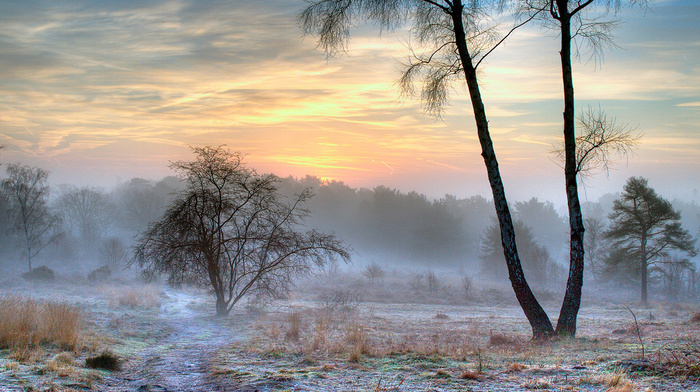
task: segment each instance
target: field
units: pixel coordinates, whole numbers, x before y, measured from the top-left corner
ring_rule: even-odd
[[[6,311],[0,327],[0,391],[496,391],[677,391],[700,390],[700,319],[697,306],[654,304],[649,308],[607,301],[585,301],[580,313],[578,338],[537,343],[529,341],[530,329],[518,306],[509,300],[485,300],[483,296],[459,305],[372,302],[337,291],[319,298],[313,287],[293,293],[288,299],[261,306],[238,306],[228,318],[215,318],[211,296],[206,291],[153,285],[108,284],[87,286],[71,283],[56,283],[40,286],[16,283],[0,288],[0,313]],[[43,315],[22,320],[24,326],[8,325],[9,315],[18,317],[22,312]],[[546,306],[550,314],[555,314],[559,304],[553,301]],[[116,362],[98,362],[112,357]],[[24,335],[16,331],[35,331]]]

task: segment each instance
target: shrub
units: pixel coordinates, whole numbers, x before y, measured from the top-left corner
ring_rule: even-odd
[[[350,291],[338,290],[329,290],[321,293],[318,298],[318,302],[323,309],[330,311],[340,310],[346,312],[356,310],[361,301],[359,295]]]
[[[120,362],[118,357],[114,354],[110,352],[105,350],[103,353],[97,356],[91,357],[86,358],[86,366],[90,368],[97,369],[102,369],[106,370],[115,371],[120,369]]]
[[[111,275],[111,271],[108,266],[104,266],[90,272],[87,276],[88,281],[92,283],[105,282]]]
[[[54,281],[55,277],[54,271],[48,267],[44,266],[39,267],[35,268],[28,272],[21,275],[24,280],[31,281],[43,281],[47,282]]]

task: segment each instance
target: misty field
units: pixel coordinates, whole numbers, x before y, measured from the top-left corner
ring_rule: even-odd
[[[675,391],[700,390],[700,316],[697,306],[657,303],[648,308],[587,296],[579,318],[579,331],[576,339],[537,343],[530,341],[531,332],[526,319],[508,292],[478,291],[467,299],[446,301],[446,290],[418,301],[396,291],[395,276],[356,288],[352,279],[338,279],[330,284],[307,279],[287,299],[264,303],[253,302],[237,306],[229,317],[214,317],[213,299],[207,291],[120,283],[93,285],[66,282],[43,285],[6,282],[0,293],[0,391],[460,391],[511,391],[544,390],[598,391]],[[553,300],[545,303],[554,312],[559,305]]]

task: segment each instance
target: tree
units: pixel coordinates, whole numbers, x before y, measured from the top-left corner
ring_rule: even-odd
[[[648,282],[650,267],[661,262],[663,258],[669,256],[669,251],[674,250],[688,254],[692,257],[696,256],[695,241],[688,232],[681,227],[680,221],[681,217],[680,213],[674,210],[672,204],[661,197],[649,186],[646,179],[639,177],[630,177],[624,187],[624,190],[619,199],[613,203],[613,212],[608,216],[611,222],[605,236],[609,238],[614,252],[630,256],[622,259],[628,263],[635,263],[639,274],[641,286],[641,301],[646,305],[648,298]]]
[[[364,268],[363,275],[369,279],[373,283],[378,279],[383,279],[385,275],[385,271],[378,263],[373,261]]]
[[[558,256],[560,250],[566,243],[568,227],[566,220],[559,215],[556,210],[553,203],[548,201],[543,202],[534,197],[527,201],[519,202],[514,203],[515,216],[516,220],[527,222],[534,236],[540,244],[554,250]]]
[[[127,248],[119,237],[110,237],[103,242],[99,249],[100,258],[103,264],[112,268],[117,267],[127,259]]]
[[[57,215],[50,213],[47,203],[50,189],[47,181],[49,172],[43,169],[17,164],[9,164],[6,169],[8,177],[2,181],[2,187],[9,201],[11,224],[12,229],[23,239],[29,270],[32,271],[32,259],[47,245],[56,241],[62,235],[57,230],[60,221]]]
[[[56,204],[63,214],[64,220],[69,226],[70,231],[75,230],[80,238],[87,244],[94,244],[112,227],[114,220],[112,213],[112,208],[106,194],[100,189],[92,187],[85,187],[79,188],[70,185],[62,186],[62,193],[59,197]]]
[[[622,0],[524,0],[520,3],[532,16],[538,18],[544,25],[557,31],[560,39],[560,57],[564,97],[563,128],[563,146],[565,185],[569,215],[570,239],[569,276],[556,330],[557,335],[575,336],[577,315],[580,307],[583,282],[585,257],[584,234],[585,230],[578,192],[577,176],[581,171],[580,163],[586,161],[585,154],[580,154],[581,150],[577,147],[574,85],[572,67],[572,57],[579,56],[579,52],[572,52],[572,44],[578,38],[583,40],[592,51],[593,55],[600,54],[603,48],[612,45],[611,30],[617,25],[615,20],[604,21],[600,16],[593,16],[589,13],[598,12],[608,13],[620,9]],[[646,0],[627,0],[631,4],[646,4]],[[604,149],[594,143],[592,151]]]
[[[538,244],[533,231],[531,227],[527,226],[522,220],[515,220],[514,224],[518,247],[520,253],[523,261],[523,267],[525,274],[531,278],[533,282],[541,287],[546,286],[549,280],[557,273],[555,265],[552,260],[546,247]],[[505,276],[507,272],[504,267],[502,246],[499,237],[499,230],[497,222],[494,221],[486,230],[483,235],[481,248],[482,252],[480,257],[482,265],[481,273],[491,278],[501,278]]]
[[[260,175],[244,166],[241,154],[229,152],[222,147],[193,148],[196,160],[175,162],[171,166],[180,176],[186,188],[176,195],[160,219],[150,224],[147,230],[139,236],[134,261],[142,268],[145,275],[152,278],[160,274],[166,274],[170,284],[193,284],[212,288],[216,297],[216,313],[221,316],[227,315],[238,301],[247,294],[253,292],[277,295],[286,292],[294,276],[309,272],[313,266],[322,266],[338,257],[349,261],[349,252],[335,236],[312,231],[301,232],[298,227],[309,214],[302,206],[312,197],[310,190],[305,190],[289,201],[282,198],[277,189],[278,178],[271,175]]]
[[[677,301],[684,289],[688,292],[692,292],[692,278],[695,273],[695,266],[686,258],[681,258],[676,255],[672,255],[661,260],[658,266],[652,269],[661,276],[668,298],[673,301]]]
[[[602,219],[595,217],[588,217],[584,219],[585,229],[587,233],[584,240],[585,254],[585,260],[586,266],[595,280],[598,281],[602,277],[604,270],[604,261],[606,257],[606,241],[604,237],[605,229],[605,224]]]
[[[382,29],[395,30],[410,21],[414,24],[412,31],[419,45],[427,48],[423,54],[413,53],[415,60],[408,64],[400,82],[404,92],[411,93],[416,79],[423,79],[420,95],[428,112],[439,115],[447,101],[450,83],[463,77],[469,93],[477,129],[477,133],[493,196],[502,239],[502,244],[512,286],[519,303],[530,323],[535,338],[542,338],[553,334],[552,323],[532,292],[525,278],[516,245],[515,234],[495,151],[489,130],[488,122],[477,76],[477,68],[483,58],[491,52],[488,48],[495,40],[495,30],[482,28],[484,9],[480,8],[478,1],[471,1],[465,5],[462,0],[396,0],[388,1],[366,0],[313,0],[300,14],[300,23],[305,34],[317,34],[319,46],[330,56],[344,50],[349,36],[349,29],[359,20],[366,19],[376,22]]]
[[[146,227],[149,223],[154,221],[160,217],[165,207],[170,200],[173,194],[182,189],[179,179],[172,177],[166,177],[160,181],[155,182],[139,178],[134,178],[116,188],[112,194],[116,204],[119,206],[120,212],[118,217],[120,225],[124,228],[131,231],[140,231]]]

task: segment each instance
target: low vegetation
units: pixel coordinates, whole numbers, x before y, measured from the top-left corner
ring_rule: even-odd
[[[0,348],[4,348],[19,352],[19,351],[38,348],[44,345],[50,345],[66,350],[75,350],[80,349],[82,329],[80,318],[80,311],[74,307],[64,302],[43,302],[15,295],[6,295],[0,299]]]
[[[104,351],[99,355],[86,358],[85,363],[88,368],[109,370],[111,371],[115,371],[120,369],[120,361],[118,357],[114,354],[109,351]]]

